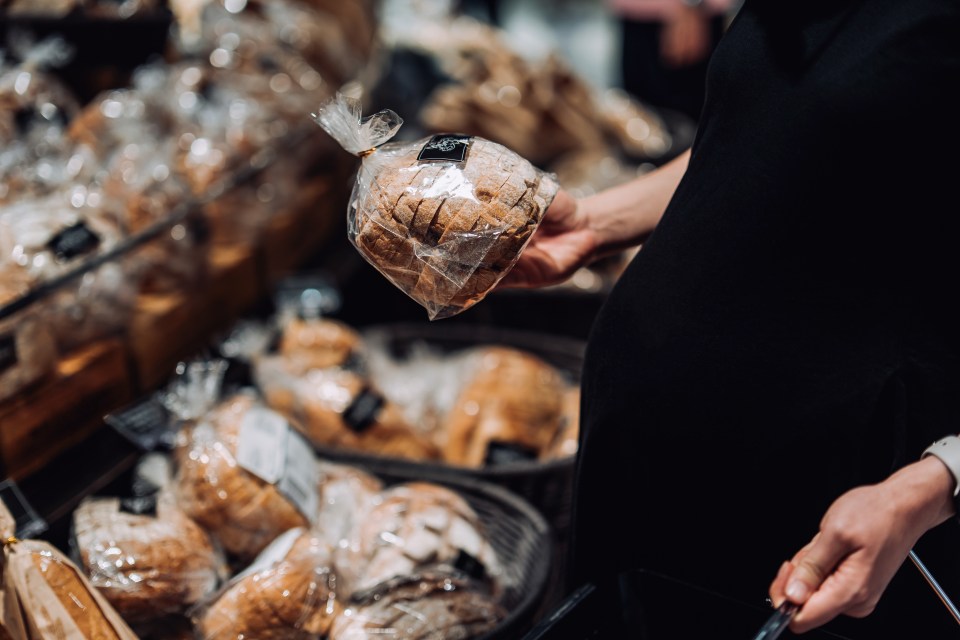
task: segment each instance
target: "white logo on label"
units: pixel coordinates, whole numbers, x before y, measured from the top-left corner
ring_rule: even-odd
[[[453,138],[445,138],[433,141],[428,144],[427,148],[444,152],[449,152],[455,149],[460,142],[460,140]]]

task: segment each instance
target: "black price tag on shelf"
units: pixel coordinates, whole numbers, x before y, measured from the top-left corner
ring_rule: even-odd
[[[353,401],[343,414],[344,421],[349,428],[357,433],[361,433],[373,424],[385,403],[383,396],[366,387]]]
[[[485,465],[490,466],[506,464],[524,461],[537,460],[537,453],[532,449],[518,444],[498,441],[491,441],[488,446],[485,461]]]
[[[0,482],[0,498],[7,507],[15,521],[16,525],[15,537],[22,539],[34,538],[47,531],[48,525],[44,519],[39,516],[23,495],[16,483],[10,479]]]
[[[100,245],[100,238],[81,221],[62,230],[51,239],[47,245],[59,261],[67,261],[92,251]]]
[[[442,161],[460,163],[464,161],[472,138],[461,134],[442,134],[433,136],[424,146],[418,156],[418,161]]]
[[[105,416],[104,421],[113,428],[121,435],[143,451],[153,451],[161,448],[168,449],[172,448],[173,429],[170,424],[170,414],[162,404],[156,399],[149,399]]]
[[[0,334],[0,374],[13,367],[18,363],[18,358],[16,342],[16,336],[12,333]]]

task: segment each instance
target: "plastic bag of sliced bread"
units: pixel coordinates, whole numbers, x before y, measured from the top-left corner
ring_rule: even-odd
[[[408,143],[385,143],[395,136],[403,120],[389,109],[363,119],[359,102],[340,94],[320,107],[314,119],[349,152],[362,158],[348,209],[348,237],[365,259],[408,295],[425,307],[431,320],[452,316],[479,302],[514,265],[558,191],[556,180],[507,148],[482,138],[456,134],[442,134]]]
[[[0,623],[12,640],[31,640],[53,638],[60,640],[136,640],[136,636],[107,601],[88,581],[81,570],[51,544],[36,540],[18,540],[14,537],[15,522],[5,505],[0,500],[0,535],[3,541],[2,565],[3,619]]]

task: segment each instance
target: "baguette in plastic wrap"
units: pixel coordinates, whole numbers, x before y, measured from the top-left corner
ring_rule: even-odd
[[[14,536],[15,522],[5,505],[0,500],[0,534],[3,540],[3,623],[12,640],[31,640],[50,638],[61,640],[136,640],[136,636],[105,598],[86,578],[82,571],[53,546],[43,541],[31,540],[17,540]]]
[[[480,138],[445,133],[415,142],[383,144],[393,137],[403,122],[393,111],[384,111],[362,120],[359,102],[339,94],[333,100],[321,106],[314,120],[348,151],[363,158],[348,207],[348,237],[363,256],[387,278],[426,309],[431,320],[455,315],[480,301],[514,265],[559,189],[554,179],[502,145]]]

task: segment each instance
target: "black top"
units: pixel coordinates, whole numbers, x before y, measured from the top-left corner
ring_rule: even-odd
[[[914,460],[937,436],[960,432],[960,321],[956,310],[960,231],[960,4],[954,0],[812,0],[800,1],[748,0],[710,62],[705,110],[688,170],[657,229],[620,280],[597,319],[590,340],[584,378],[583,426],[574,531],[576,581],[595,578],[630,567],[647,567],[753,602],[761,602],[778,566],[812,537],[827,506],[847,488],[886,477],[893,468]],[[952,539],[960,550],[960,530]]]

